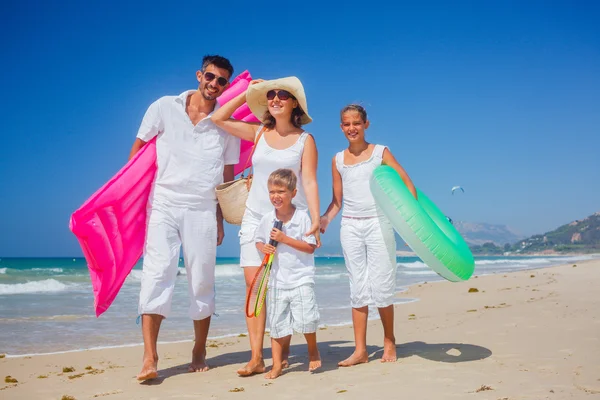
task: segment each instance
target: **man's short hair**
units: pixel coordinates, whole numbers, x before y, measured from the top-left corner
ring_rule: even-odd
[[[209,65],[213,65],[219,68],[226,69],[229,73],[229,77],[230,79],[233,75],[234,68],[228,59],[224,57],[217,55],[207,55],[203,57],[202,64],[202,71],[204,72]]]

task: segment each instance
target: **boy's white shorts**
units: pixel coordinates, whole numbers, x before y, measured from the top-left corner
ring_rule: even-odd
[[[153,204],[149,217],[144,253],[142,277],[138,313],[143,314],[158,314],[168,318],[171,308],[171,301],[177,276],[180,247],[182,245],[190,299],[189,316],[194,320],[204,319],[212,315],[215,310],[215,273],[217,232],[216,213],[216,205],[211,203],[199,209],[174,208]]]
[[[342,217],[340,237],[346,265],[350,278],[351,308],[359,308],[370,305],[380,308],[386,307],[393,304],[396,290],[396,246],[393,228],[390,222],[385,217],[360,219]]]
[[[267,295],[267,317],[270,328],[270,336],[275,339],[282,338],[293,334],[294,331],[305,334],[316,332],[320,317],[316,300],[313,284],[305,284],[298,287],[290,289],[281,289],[269,287]]]

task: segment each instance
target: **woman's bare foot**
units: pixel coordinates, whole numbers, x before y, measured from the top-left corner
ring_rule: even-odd
[[[244,377],[266,372],[265,371],[265,365],[263,360],[258,361],[252,360],[242,368],[237,370],[237,374],[240,376]]]
[[[265,376],[266,379],[275,379],[282,375],[282,369],[273,367]]]
[[[384,350],[383,355],[381,359],[381,362],[395,362],[397,359],[396,347],[395,342],[395,338],[385,338],[384,336]]]
[[[158,378],[157,368],[158,358],[153,359],[149,357],[148,359],[144,359],[143,364],[142,370],[140,372],[137,376],[137,381],[143,381]]]
[[[286,369],[289,368],[289,363],[288,359],[284,359],[281,363],[281,365],[282,369]]]
[[[209,367],[206,362],[206,349],[198,349],[194,348],[192,354],[192,361],[188,368],[188,372],[205,372],[209,370]]]
[[[338,366],[345,367],[347,367],[355,365],[362,363],[367,363],[368,361],[368,354],[366,351],[358,353],[355,351],[351,356],[344,360],[338,363]]]
[[[321,366],[321,360],[319,352],[317,351],[318,352],[314,355],[309,355],[309,366],[308,370],[311,372],[316,370],[320,368]]]

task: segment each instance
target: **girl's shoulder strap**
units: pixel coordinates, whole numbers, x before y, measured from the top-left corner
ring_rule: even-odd
[[[343,150],[339,152],[335,155],[336,165],[338,172],[342,173],[344,162],[344,150]]]
[[[384,152],[387,147],[387,146],[376,144],[374,149],[373,152],[374,157],[380,159],[378,160],[382,160]]]

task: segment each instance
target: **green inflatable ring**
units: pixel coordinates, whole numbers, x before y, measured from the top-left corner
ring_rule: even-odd
[[[412,195],[400,177],[394,169],[384,164],[375,169],[370,181],[370,187],[376,203],[383,213],[390,221],[397,232],[408,245],[428,266],[445,279],[455,282],[469,279],[474,272],[474,259],[468,246],[460,234],[431,200],[417,189],[418,202]]]

